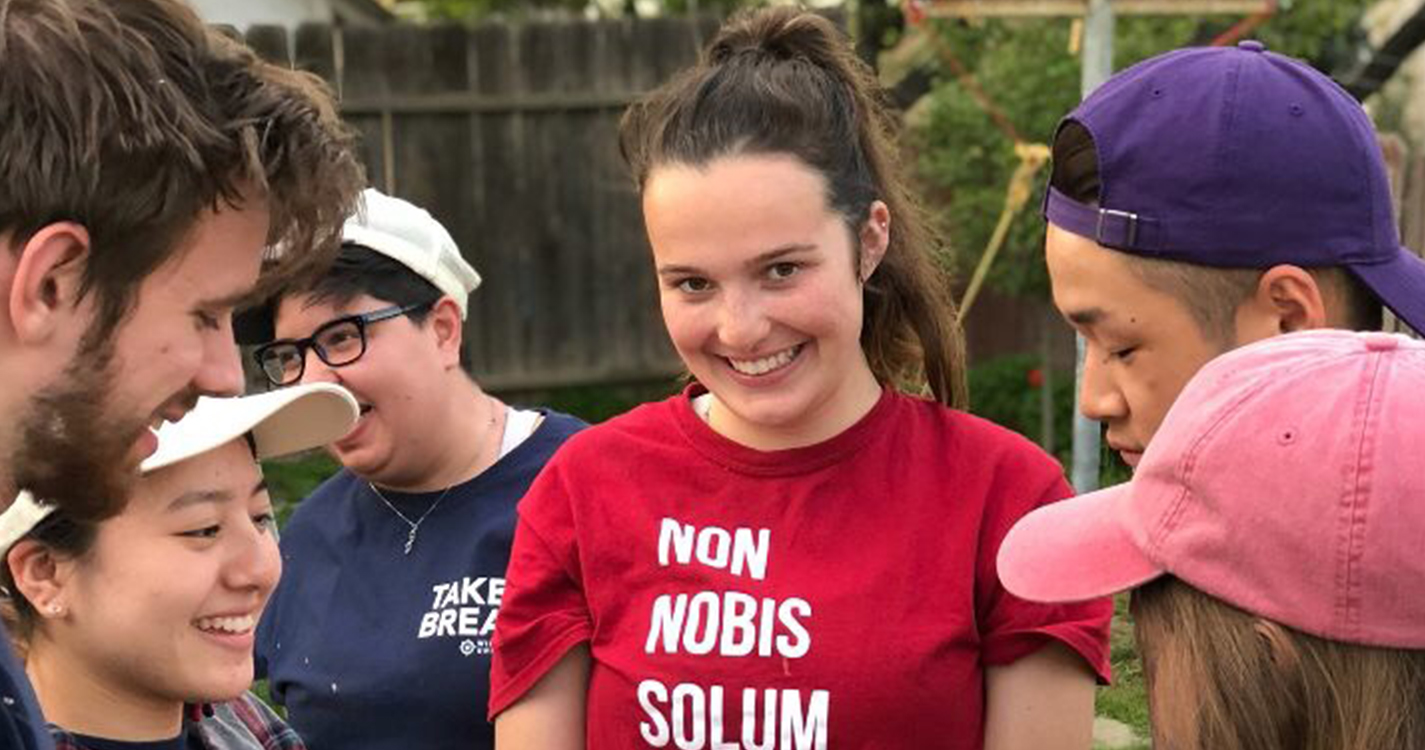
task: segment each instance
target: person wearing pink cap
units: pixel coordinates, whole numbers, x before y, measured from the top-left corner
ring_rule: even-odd
[[[1106,442],[1130,466],[1137,464],[1169,406],[1192,374],[1211,358],[1234,347],[1281,333],[1319,328],[1381,330],[1384,306],[1416,331],[1425,331],[1425,262],[1401,244],[1392,210],[1386,169],[1370,120],[1359,103],[1329,78],[1304,63],[1266,50],[1260,42],[1246,41],[1235,47],[1179,49],[1144,61],[1112,77],[1063,120],[1053,141],[1053,169],[1045,198],[1046,258],[1055,304],[1087,344],[1079,410],[1106,425]]]
[[[1033,511],[1013,526],[1000,550],[997,567],[1004,586],[1016,595],[1041,602],[1072,602],[1134,588],[1133,606],[1157,747],[1178,750],[1214,749],[1271,750],[1415,749],[1425,746],[1425,483],[1420,461],[1425,454],[1425,344],[1398,334],[1316,331],[1281,336],[1238,349],[1211,362],[1192,379],[1170,411],[1130,482]]]
[[[253,679],[252,645],[257,621],[281,571],[271,502],[257,461],[317,447],[344,433],[357,418],[356,400],[337,385],[321,384],[240,398],[203,398],[187,417],[159,429],[157,450],[142,463],[139,476],[120,513],[99,522],[23,493],[0,517],[0,582],[4,587],[4,614],[59,750],[270,750],[302,748],[299,738],[256,699],[245,693]]]

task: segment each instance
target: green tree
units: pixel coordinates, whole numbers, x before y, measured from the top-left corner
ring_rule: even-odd
[[[965,21],[929,20],[924,23],[938,39],[930,91],[912,107],[908,130],[919,176],[925,185],[929,203],[952,239],[951,270],[967,279],[990,237],[1005,202],[1006,183],[1018,163],[1012,139],[999,129],[946,63],[945,49],[955,56],[1026,141],[1048,143],[1060,118],[1079,101],[1081,60],[1070,48],[1070,18]],[[1266,43],[1270,49],[1310,61],[1322,70],[1337,70],[1348,64],[1356,44],[1364,0],[1295,0],[1248,35]],[[1115,69],[1119,70],[1148,57],[1179,46],[1208,43],[1242,19],[1236,17],[1122,16],[1117,19],[1114,48]],[[1043,224],[1037,217],[1037,200],[1033,200],[1015,220],[987,284],[1011,295],[1041,295],[1048,289],[1041,256]],[[1039,174],[1034,195],[1042,193],[1047,169]]]

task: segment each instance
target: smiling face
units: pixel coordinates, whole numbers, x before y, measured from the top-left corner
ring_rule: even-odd
[[[861,240],[862,274],[868,274],[885,248],[885,223],[858,241],[842,217],[828,209],[823,178],[793,157],[770,155],[720,157],[703,166],[665,165],[653,169],[644,187],[643,208],[659,281],[662,312],[673,344],[692,375],[716,397],[712,426],[734,440],[759,448],[793,447],[825,440],[850,426],[873,406],[881,392],[859,343],[863,319],[862,295],[853,243]]]
[[[58,378],[34,396],[21,417],[14,466],[16,484],[62,505],[83,505],[84,498],[69,498],[76,491],[99,497],[124,497],[141,461],[158,447],[152,429],[164,420],[175,421],[192,408],[199,395],[234,395],[243,389],[243,376],[231,327],[232,309],[256,284],[268,230],[268,211],[262,201],[250,201],[247,206],[205,213],[173,257],[142,282],[132,310],[108,337],[73,355]],[[93,319],[92,297],[75,311],[75,324],[89,326]]]
[[[1046,258],[1056,307],[1070,324],[1084,336],[1086,347],[1079,407],[1084,414],[1107,425],[1107,443],[1134,467],[1176,398],[1194,374],[1211,359],[1226,350],[1228,345],[1209,339],[1182,301],[1149,285],[1129,267],[1122,254],[1050,224],[1046,242]]]
[[[45,659],[62,659],[77,682],[123,698],[119,703],[154,706],[229,699],[248,689],[253,678],[253,633],[261,611],[278,580],[282,566],[273,532],[272,506],[247,441],[239,438],[215,450],[141,477],[123,513],[101,524],[93,547],[78,559],[60,559],[55,578],[62,584],[56,599],[66,607],[64,616],[44,624]]]
[[[328,447],[331,453],[347,468],[366,479],[388,486],[410,486],[423,480],[432,464],[448,450],[429,427],[442,422],[443,395],[448,387],[445,373],[457,365],[447,346],[443,349],[438,329],[459,328],[458,309],[447,297],[419,325],[406,314],[366,325],[366,351],[357,361],[336,368],[325,365],[314,351],[307,351],[302,383],[333,382],[348,388],[361,406],[361,417],[345,437]],[[317,302],[303,296],[283,298],[275,316],[275,339],[303,339],[324,325],[339,318],[389,308],[393,304],[362,293],[345,303]]]

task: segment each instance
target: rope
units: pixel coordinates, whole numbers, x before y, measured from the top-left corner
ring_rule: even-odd
[[[959,314],[962,320],[967,316],[1003,244],[1014,218],[1023,208],[1030,196],[1035,176],[1049,160],[1050,150],[1047,145],[1018,142],[1014,148],[1020,162],[1012,176],[1007,189],[1005,204],[993,234],[985,249],[959,306]]]

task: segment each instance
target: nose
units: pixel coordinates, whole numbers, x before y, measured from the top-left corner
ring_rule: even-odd
[[[1126,401],[1114,381],[1108,365],[1101,360],[1101,356],[1090,348],[1084,357],[1082,385],[1079,397],[1080,412],[1090,419],[1105,422],[1121,419],[1127,416],[1127,408]]]
[[[755,350],[756,346],[767,337],[771,327],[762,298],[754,292],[738,290],[729,290],[723,296],[718,319],[718,338],[723,345],[734,351],[749,352]]]
[[[246,525],[239,522],[240,531],[236,531],[228,537],[232,547],[223,566],[223,580],[228,587],[239,590],[255,590],[265,597],[276,585],[281,575],[282,563],[276,539],[271,531],[259,528],[249,521]]]
[[[245,389],[245,380],[238,347],[235,341],[229,319],[224,325],[205,333],[201,344],[202,352],[198,370],[194,378],[194,384],[197,390],[204,395],[225,396],[241,395]]]

